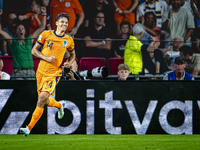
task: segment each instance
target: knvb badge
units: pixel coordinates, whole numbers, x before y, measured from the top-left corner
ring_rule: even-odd
[[[63,45],[66,46],[67,46],[68,43],[67,40],[63,40]]]

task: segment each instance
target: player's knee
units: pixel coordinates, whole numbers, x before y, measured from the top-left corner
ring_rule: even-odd
[[[37,101],[38,105],[45,105],[46,104],[49,97],[49,94],[40,94],[38,97],[38,103]]]

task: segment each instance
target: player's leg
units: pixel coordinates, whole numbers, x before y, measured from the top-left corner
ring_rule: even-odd
[[[58,108],[58,118],[61,119],[63,118],[64,114],[64,112],[65,102],[61,101],[63,102],[57,102],[53,97],[49,97],[49,98],[47,102],[47,106],[51,107],[55,107]],[[55,91],[55,88],[59,81],[61,77],[55,77],[55,78],[52,83],[52,87],[49,91],[51,95],[54,95]]]
[[[39,97],[38,95],[38,100],[37,104],[36,108],[33,113],[32,116],[31,120],[29,124],[26,128],[20,128],[20,133],[21,133],[25,134],[23,135],[27,137],[30,133],[34,125],[35,125],[42,115],[44,110],[44,105],[41,107],[42,104],[41,104],[38,106],[39,103],[38,102],[43,100],[40,99],[43,99],[45,96],[48,100],[48,98],[50,94],[45,92],[44,91],[44,95],[42,91],[41,93],[41,90],[46,81],[44,79],[44,75],[38,72],[36,73],[37,89],[38,93]]]
[[[54,107],[58,108],[58,118],[61,119],[63,118],[64,114],[64,112],[65,102],[61,101],[62,102],[57,102],[53,97],[49,97],[48,101],[49,101],[48,105],[46,105],[50,107]]]
[[[32,116],[31,120],[29,124],[26,128],[20,128],[20,133],[21,133],[25,134],[23,135],[27,137],[30,133],[32,129],[41,117],[43,113],[44,109],[44,107],[47,103],[48,97],[49,99],[50,94],[46,92],[41,92],[38,97],[38,99],[36,108],[33,113]]]

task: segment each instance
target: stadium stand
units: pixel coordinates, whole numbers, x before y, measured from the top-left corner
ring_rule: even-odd
[[[81,71],[86,70],[90,70],[94,68],[99,67],[106,66],[106,58],[102,57],[82,57],[81,59],[80,57],[79,64],[79,68]]]
[[[107,63],[107,67],[109,71],[109,75],[117,75],[118,69],[118,65],[124,63],[124,58],[120,57],[122,58],[118,58],[112,57],[108,59]]]

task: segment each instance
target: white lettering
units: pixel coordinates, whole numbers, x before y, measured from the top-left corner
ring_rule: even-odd
[[[100,100],[99,103],[99,108],[100,108],[104,109],[105,107],[105,127],[106,131],[110,134],[121,134],[121,127],[114,127],[113,124],[113,109],[122,109],[122,106],[120,100],[113,100],[113,91],[112,91],[105,93],[105,100]]]
[[[125,101],[126,106],[132,122],[137,134],[146,134],[146,132],[150,123],[154,112],[158,102],[157,100],[151,101],[150,102],[146,112],[144,118],[142,122],[142,124],[141,124],[135,108],[133,103],[130,99],[130,101]]]
[[[193,107],[192,101],[185,101],[185,103],[180,101],[171,101],[164,105],[161,110],[159,116],[159,120],[160,124],[164,131],[165,131],[169,134],[188,134],[192,134],[193,132],[193,118],[192,105]],[[184,115],[185,119],[184,122],[181,126],[177,127],[173,127],[168,123],[167,116],[170,111],[174,109],[178,109],[182,111]]]

